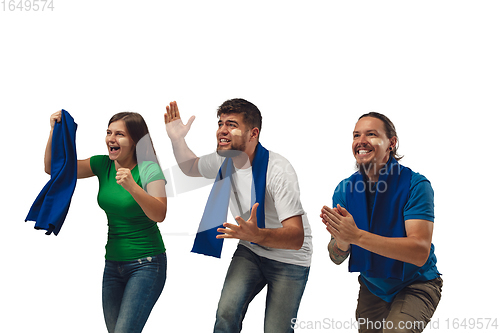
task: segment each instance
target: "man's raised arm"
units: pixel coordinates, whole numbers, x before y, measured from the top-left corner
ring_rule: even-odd
[[[166,130],[169,137],[171,139],[174,155],[179,166],[183,173],[192,177],[202,177],[198,170],[198,164],[199,158],[188,148],[185,138],[196,116],[192,116],[185,125],[182,123],[177,103],[174,101],[166,106],[166,112],[164,116],[166,126]]]

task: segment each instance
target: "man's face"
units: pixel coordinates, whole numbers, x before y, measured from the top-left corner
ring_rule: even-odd
[[[366,173],[372,168],[377,168],[374,170],[379,170],[388,160],[390,156],[390,151],[391,141],[386,135],[383,121],[379,119],[371,117],[364,117],[358,121],[353,132],[353,136],[352,151],[360,170]]]
[[[231,113],[229,114],[221,114],[218,123],[218,129],[216,133],[217,139],[217,154],[224,156],[230,156],[237,152],[245,152],[250,135],[250,133],[243,121],[243,114]]]

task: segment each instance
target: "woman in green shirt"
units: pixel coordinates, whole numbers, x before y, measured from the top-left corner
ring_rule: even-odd
[[[108,221],[108,240],[106,245],[105,266],[103,278],[102,296],[104,316],[108,332],[141,332],[154,305],[162,292],[166,278],[166,257],[164,244],[157,223],[165,219],[167,204],[165,189],[165,178],[156,160],[148,129],[144,119],[138,113],[124,112],[115,115],[110,119],[105,139],[109,155],[99,155],[83,160],[78,160],[77,169],[77,178],[97,176],[99,180],[98,204],[106,213]],[[53,114],[50,119],[52,129],[45,153],[45,171],[50,174],[52,137],[52,132],[55,122],[61,122],[61,111]]]

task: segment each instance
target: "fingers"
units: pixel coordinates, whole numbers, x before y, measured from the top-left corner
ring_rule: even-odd
[[[125,172],[130,171],[130,169],[126,168],[118,168],[117,171],[117,175],[120,174],[127,173]]]
[[[217,230],[220,234],[215,237],[219,239],[222,238],[231,238],[242,239],[250,241],[255,238],[256,231],[253,229],[257,229],[257,208],[259,204],[255,203],[252,208],[249,220],[245,221],[241,216],[236,216],[235,219],[238,225],[230,223],[224,223],[223,226],[225,228],[218,228]]]
[[[166,106],[166,112],[164,116],[165,120],[165,124],[166,123],[181,119],[179,109],[175,100],[174,102],[170,102],[170,104]],[[195,118],[195,116],[193,116],[187,121],[189,122],[185,125],[190,127]]]
[[[338,213],[338,208],[339,206],[334,208],[330,208],[326,206],[324,206],[322,210],[322,214],[320,215],[322,219],[323,224],[325,224],[327,230],[332,236],[337,237],[338,237],[339,233],[339,229],[341,224],[341,217],[343,216]]]
[[[173,119],[180,119],[180,117],[178,107],[176,101],[174,101],[170,103],[170,107],[172,112],[172,115]]]
[[[336,208],[330,208],[326,206],[323,206],[322,212],[323,214],[323,218],[327,217],[331,220],[333,220],[337,221],[337,220],[341,215],[337,212]]]
[[[333,215],[332,215],[327,212],[327,213],[323,215],[323,220],[326,226],[327,225],[337,225],[338,223],[338,222]]]
[[[236,232],[236,230],[239,226],[229,223],[225,223],[222,225],[226,228],[219,228],[218,227],[217,232],[222,233],[218,235],[215,237],[219,239],[222,238],[234,238],[234,236]]]
[[[242,218],[240,216],[236,216],[235,218],[236,222],[240,225],[244,224],[246,221]]]
[[[171,114],[168,110],[166,114],[165,112],[165,124],[168,124],[174,121],[174,119],[173,119]]]
[[[338,203],[337,207],[338,213],[343,216],[345,217],[351,214],[343,207],[341,207]]]
[[[178,109],[177,104],[174,100],[173,102],[170,102],[170,104],[166,106],[166,112],[164,116],[165,122],[165,124],[169,123],[175,120],[180,119],[179,113]]]
[[[337,208],[331,208],[327,206],[323,206],[322,211],[323,212],[328,212],[332,214],[335,210]]]
[[[224,223],[222,228],[218,228],[217,231],[223,233],[230,234],[234,233],[238,226],[233,224],[228,223]]]
[[[257,208],[259,204],[260,203],[255,203],[252,207],[251,213],[250,217],[248,221],[244,220],[241,216],[236,216],[235,219],[238,224],[238,226],[230,224],[231,223],[226,223],[223,225],[233,229],[234,229],[237,227],[247,224],[252,221],[256,224],[257,222],[257,215],[256,217],[257,212]]]
[[[119,174],[117,173],[115,178],[118,184],[122,184],[124,182],[124,178],[126,178],[121,174]]]
[[[186,125],[187,129],[189,130],[192,124],[195,119],[195,116],[191,116]]]
[[[51,115],[50,120],[50,124],[52,128],[56,122],[61,122],[62,114],[62,110],[59,110]]]
[[[166,111],[164,115],[165,124],[167,124],[171,122],[172,120],[172,113],[171,109],[169,105],[166,106]]]
[[[125,182],[129,175],[131,176],[131,173],[129,169],[125,168],[119,168],[116,173],[116,175],[115,179],[116,179],[118,184],[122,184]]]
[[[336,207],[332,208],[326,207],[328,206],[323,206],[320,216],[322,219],[322,223],[326,226],[326,230],[338,241],[349,242],[343,238],[345,238],[346,226],[350,224],[350,220],[352,216],[346,209],[342,207],[338,204]]]
[[[328,225],[327,224],[326,229],[333,237],[334,235],[334,238],[337,238],[338,234],[338,230],[331,226],[332,225]]]
[[[329,214],[331,218],[335,219],[338,221],[343,217],[345,217],[350,216],[349,212],[338,204],[337,207],[335,207],[331,209],[325,206],[324,205],[325,211],[325,213]]]
[[[322,221],[325,226],[326,226],[326,230],[333,236],[336,237],[338,234],[338,229],[336,229],[336,224],[332,223],[327,222],[329,221],[323,220]]]
[[[257,218],[257,208],[259,205],[259,203],[255,203],[252,207],[250,219],[248,220],[256,220]]]

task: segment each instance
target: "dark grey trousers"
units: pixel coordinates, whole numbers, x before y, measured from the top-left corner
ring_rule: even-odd
[[[388,303],[371,293],[361,280],[356,313],[360,333],[396,333],[394,332],[417,333],[422,332],[434,313],[440,300],[443,282],[440,277],[429,281],[421,282],[416,282],[406,287],[400,292],[396,296],[392,302]]]

